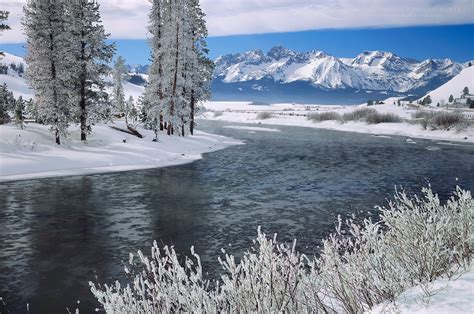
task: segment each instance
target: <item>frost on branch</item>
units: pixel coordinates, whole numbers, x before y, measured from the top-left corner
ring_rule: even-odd
[[[398,192],[388,206],[379,208],[380,219],[376,222],[366,218],[361,224],[351,219],[343,221],[340,217],[336,232],[323,241],[323,248],[319,257],[311,258],[296,251],[296,241],[291,245],[278,243],[276,237],[269,238],[259,229],[252,247],[239,261],[233,256],[225,253],[219,261],[225,272],[218,281],[212,283],[204,278],[199,256],[191,249],[191,257],[182,261],[172,247],[158,248],[156,241],[152,248],[150,259],[139,251],[137,262],[132,254],[125,272],[132,278],[124,288],[118,283],[112,286],[91,284],[91,291],[108,313],[206,312],[319,312],[330,313],[337,312],[360,313],[371,309],[381,302],[393,300],[405,290],[416,285],[428,285],[436,279],[445,276],[449,278],[456,271],[469,265],[473,249],[473,226],[474,204],[470,192],[458,188],[444,205],[430,188],[422,189],[421,196],[410,197],[404,192]]]

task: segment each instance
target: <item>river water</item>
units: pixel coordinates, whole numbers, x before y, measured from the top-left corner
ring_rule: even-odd
[[[227,128],[231,123],[202,121],[200,129],[243,140],[247,144],[204,155],[202,160],[186,165],[157,169],[75,177],[53,178],[0,184],[0,294],[11,313],[25,313],[28,302],[31,313],[62,313],[79,308],[83,314],[91,312],[98,306],[89,292],[88,281],[110,282],[123,279],[122,263],[127,261],[128,253],[141,249],[147,252],[154,239],[163,244],[172,244],[185,255],[193,244],[211,277],[216,276],[217,260],[221,248],[237,254],[248,247],[260,224],[269,235],[277,232],[283,242],[298,238],[298,249],[309,254],[317,254],[319,242],[333,229],[337,215],[358,212],[367,215],[374,212],[374,205],[384,205],[393,194],[396,186],[402,186],[410,192],[417,192],[429,182],[442,198],[448,198],[456,185],[472,191],[474,187],[474,145],[448,145],[434,141],[418,140],[414,144],[401,137],[384,137],[305,128],[274,126],[275,132]],[[5,306],[0,305],[0,313],[6,312]]]

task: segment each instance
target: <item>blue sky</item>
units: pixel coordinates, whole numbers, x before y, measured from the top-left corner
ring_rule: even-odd
[[[222,54],[234,53],[254,49],[261,49],[265,51],[276,45],[281,45],[297,51],[321,50],[338,57],[353,57],[365,50],[377,50],[390,51],[404,57],[409,57],[421,60],[429,58],[450,58],[459,62],[474,60],[474,24],[467,25],[435,26],[427,26],[396,28],[372,28],[364,29],[320,30],[263,34],[223,36],[210,37],[208,41],[211,52],[209,56],[213,59]],[[116,40],[118,48],[118,54],[122,55],[130,64],[146,64],[150,53],[146,41],[142,39]],[[0,44],[0,48],[15,54],[23,55],[24,51],[23,44]]]

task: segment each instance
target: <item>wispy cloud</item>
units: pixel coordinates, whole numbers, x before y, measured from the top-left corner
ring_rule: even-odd
[[[202,6],[208,17],[208,25],[211,36],[221,36],[228,35],[294,31],[327,28],[349,28],[453,24],[474,23],[474,5],[472,0],[352,0],[201,0]],[[107,31],[111,33],[113,38],[119,39],[139,39],[146,38],[147,33],[146,29],[150,4],[148,0],[101,0],[101,12]],[[21,30],[22,7],[26,0],[0,0],[0,9],[5,9],[11,12],[9,23],[12,29],[1,36],[0,42],[21,42],[25,40]]]

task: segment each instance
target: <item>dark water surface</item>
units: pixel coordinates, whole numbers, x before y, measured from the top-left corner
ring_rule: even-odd
[[[246,144],[206,155],[203,160],[187,165],[151,170],[73,177],[33,180],[0,184],[0,293],[12,313],[24,313],[29,302],[30,313],[66,313],[66,306],[73,311],[77,306],[83,314],[91,312],[98,306],[89,292],[88,282],[97,276],[102,283],[122,278],[122,261],[127,261],[129,252],[144,249],[147,253],[154,239],[164,244],[174,244],[180,252],[188,253],[192,244],[203,259],[206,270],[215,275],[216,259],[223,247],[232,252],[240,252],[248,247],[260,224],[267,233],[279,232],[279,238],[287,242],[297,237],[300,250],[310,254],[317,253],[317,244],[333,227],[337,214],[372,210],[374,205],[383,204],[393,194],[395,186],[402,186],[415,193],[429,181],[437,192],[445,199],[457,184],[472,191],[474,187],[474,146],[449,146],[426,140],[416,140],[417,144],[407,144],[402,137],[383,138],[366,135],[292,127],[274,127],[282,132],[256,132],[224,128],[228,123],[204,122],[200,129],[244,140]],[[6,312],[0,304],[0,312]]]

